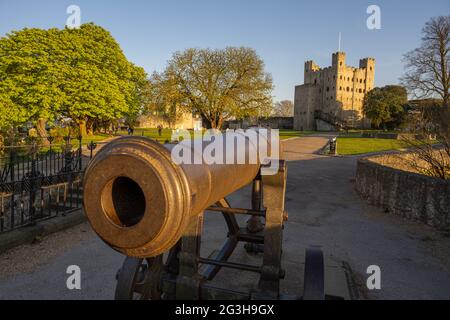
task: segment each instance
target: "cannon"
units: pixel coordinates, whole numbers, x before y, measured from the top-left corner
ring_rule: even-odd
[[[287,169],[284,161],[277,158],[257,159],[256,163],[226,164],[176,164],[171,156],[171,150],[176,146],[169,144],[163,145],[147,138],[130,136],[118,138],[105,146],[97,153],[86,169],[83,184],[84,194],[83,199],[85,212],[94,231],[112,248],[126,255],[125,261],[117,274],[116,299],[280,299],[280,280],[285,276],[281,264],[283,222],[288,219],[284,207],[286,187]],[[212,257],[201,257],[200,252],[204,212],[222,214],[228,230],[227,239],[222,248]],[[324,299],[324,268],[322,251],[315,249],[306,249],[304,289],[302,297],[306,299]],[[254,272],[260,275],[256,289],[248,292],[217,287],[209,284],[223,267]],[[239,242],[245,242],[247,251],[262,251],[262,265],[250,265],[228,261]],[[250,208],[233,208],[226,199],[228,195],[248,184],[252,184]],[[251,153],[258,152],[258,147],[246,138],[245,156],[247,160]],[[261,174],[263,169],[271,165],[276,160],[278,165],[278,171],[270,175]],[[236,215],[246,215],[250,217],[245,228],[239,225]],[[192,157],[199,151],[192,147]],[[202,151],[208,143],[203,143]],[[302,298],[294,296],[287,298]]]

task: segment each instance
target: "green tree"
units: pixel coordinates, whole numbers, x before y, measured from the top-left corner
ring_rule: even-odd
[[[135,66],[128,61],[117,43],[108,31],[93,24],[86,24],[77,29],[51,29],[47,30],[35,29],[25,29],[13,32],[0,39],[0,96],[0,100],[9,110],[4,112],[18,114],[12,121],[5,121],[4,126],[11,126],[28,121],[43,124],[47,120],[54,120],[62,116],[69,117],[80,126],[80,132],[85,133],[86,124],[91,125],[95,119],[112,120],[139,112],[142,105],[142,89],[146,82],[146,75],[143,69]]]
[[[5,132],[12,127],[25,121],[26,121],[27,117],[26,113],[21,109],[16,107],[14,103],[10,100],[8,96],[0,94],[0,133]]]
[[[3,125],[9,127],[31,120],[36,121],[42,118],[46,119],[54,117],[59,111],[63,97],[62,93],[55,80],[55,73],[51,53],[51,44],[56,41],[57,29],[51,29],[47,31],[38,29],[25,29],[21,31],[15,31],[0,39],[0,101],[9,101],[3,105],[2,113],[5,117]]]
[[[404,87],[395,85],[389,85],[381,88],[377,87],[370,91],[366,96],[364,100],[363,109],[364,114],[371,120],[373,126],[379,128],[380,126],[392,128],[399,125],[402,120],[405,113],[404,107],[407,102],[407,92]]]
[[[171,125],[174,125],[180,118],[183,112],[190,112],[186,106],[183,106],[184,102],[184,98],[178,88],[175,78],[166,72],[164,73],[160,73],[154,72],[149,81],[146,102],[146,112],[157,116],[163,119]]]
[[[273,88],[271,76],[264,71],[264,63],[253,49],[241,47],[229,47],[222,50],[202,49],[188,49],[183,52],[178,52],[174,54],[166,69],[160,77],[170,88],[159,92],[177,92],[169,95],[171,103],[176,102],[178,106],[189,112],[200,114],[209,124],[213,128],[221,128],[225,119],[269,115],[272,107],[272,101],[271,92]]]

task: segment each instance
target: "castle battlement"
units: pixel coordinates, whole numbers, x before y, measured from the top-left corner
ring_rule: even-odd
[[[298,130],[313,130],[317,129],[316,120],[313,115],[319,111],[323,114],[327,114],[344,122],[353,121],[353,122],[362,120],[362,108],[365,95],[374,88],[375,58],[364,58],[359,61],[359,67],[354,67],[346,65],[346,54],[343,52],[337,52],[332,54],[332,65],[321,69],[313,60],[305,61],[304,80],[304,84],[295,87],[294,115],[294,127]]]

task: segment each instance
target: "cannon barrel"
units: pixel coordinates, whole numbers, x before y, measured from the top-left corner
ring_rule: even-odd
[[[90,223],[94,230],[108,245],[129,256],[140,257],[152,257],[162,253],[173,247],[183,234],[190,218],[231,193],[252,182],[258,174],[260,168],[259,159],[257,163],[231,164],[176,164],[172,159],[170,151],[175,145],[163,145],[143,137],[121,137],[109,143],[101,149],[87,167],[84,178],[84,209]],[[246,158],[252,152],[257,152],[257,147],[248,141],[245,148]],[[196,152],[192,146],[192,153]]]

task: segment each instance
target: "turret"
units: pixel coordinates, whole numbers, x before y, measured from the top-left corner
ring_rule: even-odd
[[[335,69],[336,68],[344,67],[345,65],[346,54],[343,52],[337,52],[332,54],[332,65]]]
[[[365,58],[360,60],[359,65],[360,68],[367,68],[369,72],[374,70],[375,64],[375,59],[373,58]]]
[[[373,58],[363,58],[365,59],[361,59],[359,64],[360,68],[361,68],[365,69],[366,87],[367,88],[365,88],[367,92],[373,89],[375,85],[374,81],[375,73],[375,59]]]
[[[312,73],[320,70],[320,67],[313,62],[315,61],[310,60],[305,62],[304,78],[304,82],[305,84],[313,82],[311,81],[311,77]]]

